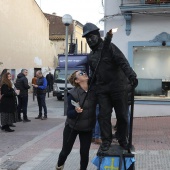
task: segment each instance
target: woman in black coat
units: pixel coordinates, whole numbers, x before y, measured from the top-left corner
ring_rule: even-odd
[[[2,125],[1,129],[7,131],[7,132],[11,132],[15,131],[11,129],[10,130],[9,125],[15,122],[16,103],[16,93],[19,93],[18,89],[16,92],[15,92],[13,88],[12,87],[11,78],[11,74],[9,73],[5,73],[2,78],[1,81],[1,93],[2,97],[1,98],[0,108],[1,116],[1,125]]]

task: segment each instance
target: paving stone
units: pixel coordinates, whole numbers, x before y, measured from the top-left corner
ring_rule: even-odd
[[[7,160],[8,161],[3,162],[0,166],[0,169],[5,170],[3,169],[10,170],[16,170],[25,162],[19,162]]]
[[[8,133],[0,132],[0,170],[55,170],[55,166],[62,146],[62,138],[64,126],[65,117],[63,115],[63,101],[57,101],[57,99],[52,97],[47,99],[47,105],[49,108],[49,119],[45,121],[37,120],[33,119],[37,114],[38,108],[36,100],[35,102],[29,100],[29,116],[32,120],[29,124],[20,122],[16,124],[16,131],[13,133]],[[135,147],[136,153],[135,157],[136,161],[135,166],[135,170],[170,170],[170,122],[170,116],[163,116],[162,112],[169,113],[170,106],[152,106],[142,105],[144,106],[135,105],[135,115],[133,129],[133,144]],[[66,162],[64,170],[78,170],[80,158],[79,151],[80,144],[78,139],[76,139],[73,149],[69,156]],[[99,145],[92,144],[90,150],[90,154],[88,170],[96,170],[96,167],[90,162],[96,155]],[[113,126],[115,124],[116,120],[113,113],[112,122]],[[146,113],[141,114],[141,110]],[[152,116],[157,115],[154,117],[149,117],[150,115]],[[142,117],[138,117],[139,114]],[[161,117],[155,117],[159,115]]]

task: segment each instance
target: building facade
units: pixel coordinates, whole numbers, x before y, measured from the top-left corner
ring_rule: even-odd
[[[73,39],[75,44],[77,44],[77,51],[75,51],[79,54],[84,53],[89,53],[90,51],[90,49],[86,42],[86,39],[84,38],[82,38],[83,32],[83,26],[80,22],[75,20],[74,23],[74,28]]]
[[[49,23],[41,10],[37,4],[34,0],[17,0],[13,1],[9,0],[0,0],[1,12],[0,19],[1,23],[0,32],[0,62],[3,62],[0,66],[1,72],[5,68],[10,69],[14,79],[16,79],[16,75],[20,72],[22,68],[26,68],[29,72],[28,77],[30,83],[33,76],[34,76],[34,72],[39,69],[45,74],[54,67],[54,59],[56,56],[56,51],[54,46],[49,39]]]
[[[62,21],[62,17],[57,16],[54,14],[44,14],[38,5],[35,0],[15,0],[15,2],[8,0],[0,0],[1,12],[0,19],[1,23],[0,32],[0,73],[5,68],[10,69],[14,82],[18,73],[24,68],[28,69],[28,79],[30,83],[35,74],[38,69],[42,70],[44,77],[50,70],[53,74],[54,69],[58,63],[58,54],[64,54],[66,49],[65,44],[65,27]],[[89,53],[90,51],[85,41],[82,37],[83,30],[83,26],[79,21],[74,21],[69,27],[69,44],[76,44],[73,50],[77,53]]]
[[[49,38],[52,42],[54,45],[56,49],[57,55],[60,54],[65,54],[65,26],[62,22],[62,17],[56,15],[55,13],[51,14],[46,14],[45,12],[44,16],[45,15],[49,22],[50,23],[49,28]],[[72,24],[69,25],[68,30],[68,45],[69,43],[68,52],[71,54],[78,54],[89,53],[90,51],[90,49],[87,44],[85,38],[82,38],[83,32],[83,26],[79,21],[73,20]],[[56,66],[58,64],[57,60],[56,62]]]
[[[146,101],[152,103],[156,102],[167,103],[170,101],[170,25],[169,21],[170,15],[170,0],[113,0],[105,0],[105,12],[103,20],[104,20],[105,33],[112,28],[114,33],[112,41],[119,47],[128,59],[130,64],[134,70],[137,74],[139,80],[139,84],[135,91],[135,97],[136,101],[142,102]]]

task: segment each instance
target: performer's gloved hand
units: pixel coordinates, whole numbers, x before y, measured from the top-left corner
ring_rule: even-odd
[[[111,35],[113,35],[112,30],[111,28],[108,33]]]
[[[135,89],[137,87],[138,83],[138,79],[135,77],[133,76],[129,78],[131,84]]]

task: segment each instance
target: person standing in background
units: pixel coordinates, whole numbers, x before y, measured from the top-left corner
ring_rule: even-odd
[[[1,76],[0,76],[0,83],[4,74],[6,74],[8,72],[8,73],[11,71],[9,69],[3,69],[2,73],[1,73]],[[16,122],[19,119],[17,118],[17,112],[15,112]],[[12,124],[9,124],[10,127],[16,127],[13,123]],[[15,88],[13,82],[12,82],[12,88]],[[0,87],[0,93],[1,93],[1,87]],[[16,100],[16,104],[17,104],[17,100]],[[11,81],[11,80],[10,81]],[[1,83],[0,84],[1,84]]]
[[[0,98],[1,96],[1,83],[3,75],[9,71],[8,69],[3,69],[0,76]]]
[[[49,91],[50,93],[53,89],[53,76],[50,71],[49,74],[46,75],[47,85],[49,89]]]
[[[34,77],[32,79],[32,84],[35,84],[35,86],[37,82],[37,78],[35,74]]]
[[[21,109],[23,113],[23,122],[28,122],[32,121],[28,119],[27,114],[28,97],[28,89],[30,89],[30,86],[28,84],[28,79],[26,77],[28,73],[28,70],[27,69],[23,69],[22,68],[21,73],[18,74],[17,77],[16,81],[15,86],[19,91],[20,89],[20,94],[18,96],[18,109],[17,107],[18,113],[18,121],[22,121],[21,116]]]
[[[37,78],[35,74],[34,77],[32,79],[32,84],[35,84],[36,86],[37,82]],[[33,87],[33,94],[35,97],[36,93],[36,89],[37,88]]]
[[[35,119],[39,119],[43,120],[47,119],[47,110],[45,98],[46,98],[46,94],[47,82],[46,78],[45,78],[40,70],[39,69],[36,73],[37,80],[37,84],[36,85],[34,84],[31,85],[36,88],[37,96],[37,100],[39,108],[39,114],[36,118],[35,116]],[[42,107],[44,110],[44,117],[42,117]]]
[[[12,87],[11,78],[11,74],[7,72],[8,73],[3,74],[1,82],[1,96],[2,94],[0,106],[1,118],[1,126],[2,124],[1,130],[5,130],[7,132],[14,132],[14,130],[10,129],[10,127],[9,126],[15,122],[16,122],[15,117],[15,113],[17,108],[16,103],[16,95],[19,94],[19,90],[15,90]]]

